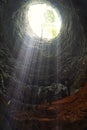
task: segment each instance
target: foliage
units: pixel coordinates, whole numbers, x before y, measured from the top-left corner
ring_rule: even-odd
[[[50,22],[48,23],[52,22],[51,23],[55,22],[55,18],[54,14],[52,10],[47,10],[44,15],[45,17],[46,22]]]

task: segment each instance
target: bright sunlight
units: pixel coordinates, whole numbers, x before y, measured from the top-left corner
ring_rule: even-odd
[[[47,4],[33,4],[29,6],[28,16],[29,18],[29,24],[33,33],[38,37],[43,39],[50,40],[56,37],[57,37],[60,32],[61,26],[61,17],[59,12],[55,10],[56,9],[52,7]]]

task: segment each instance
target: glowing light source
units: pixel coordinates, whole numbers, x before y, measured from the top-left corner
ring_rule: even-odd
[[[50,40],[56,37],[57,37],[60,32],[61,26],[61,17],[58,11],[56,13],[56,10],[52,7],[46,4],[33,4],[29,6],[28,16],[29,20],[29,24],[33,33],[40,38]]]

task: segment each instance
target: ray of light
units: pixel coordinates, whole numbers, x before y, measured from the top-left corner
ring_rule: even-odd
[[[21,82],[19,83],[17,82],[13,92],[12,91],[12,87],[11,85],[15,83],[12,80],[12,82],[8,91],[8,92],[8,95],[12,95],[11,99],[10,100],[16,99],[20,102],[24,100],[24,93],[25,87],[23,86],[26,86],[28,78],[30,79],[28,84],[31,89],[33,89],[33,85],[31,84],[35,81],[33,80],[36,79],[35,83],[38,87],[38,85],[41,79],[41,76],[44,75],[47,79],[48,80],[49,73],[50,67],[50,61],[49,56],[51,53],[50,47],[44,46],[45,42],[42,42],[42,41],[44,38],[49,40],[57,36],[60,31],[61,25],[61,19],[56,12],[52,7],[48,6],[45,4],[39,4],[36,6],[37,5],[30,6],[28,13],[30,23],[31,28],[35,34],[39,37],[41,38],[37,41],[34,40],[34,37],[30,38],[28,42],[28,45],[30,46],[24,47],[24,43],[23,45],[22,43],[19,52],[18,57],[16,61],[15,67],[13,71],[14,74],[15,72],[16,77],[16,81],[17,79]],[[38,93],[30,93],[34,95],[32,99],[31,98],[31,103],[32,105],[35,101],[36,103],[36,94]],[[42,63],[44,62],[44,58],[43,53],[44,55],[44,50],[45,50],[48,56],[47,60],[46,58],[46,63]],[[13,108],[15,105],[16,109],[20,109],[20,106],[16,105],[16,104],[14,101]],[[37,42],[41,42],[42,44],[39,51],[39,49],[38,49],[40,45],[41,44],[37,44]],[[55,34],[51,34],[53,33],[52,30],[56,31],[56,33]],[[26,39],[28,38],[24,37],[24,42],[28,40]],[[37,46],[37,49],[34,47]],[[15,44],[15,48],[17,47]],[[54,51],[57,49],[56,47]],[[9,93],[13,93],[11,94],[9,94]],[[42,53],[41,51],[42,49]]]

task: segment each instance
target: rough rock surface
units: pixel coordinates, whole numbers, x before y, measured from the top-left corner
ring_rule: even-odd
[[[5,99],[3,103],[1,99],[1,102],[2,108],[5,107],[6,107],[6,109],[2,109],[7,111],[8,115],[7,114],[6,115],[4,113],[4,115],[3,122],[5,118],[5,123],[6,121],[6,116],[7,115],[8,119],[9,125],[11,122],[12,129],[17,130],[36,130],[55,130],[59,129],[60,130],[75,130],[73,129],[79,130],[83,130],[87,129],[87,90],[87,83],[86,83],[83,88],[79,89],[81,90],[75,94],[76,95],[71,96],[59,101],[56,101],[52,102],[52,104],[37,105],[36,107],[33,107],[29,109],[29,107],[24,104],[21,108],[19,103],[19,108],[16,110],[12,109],[12,103],[8,103]],[[6,125],[5,128],[6,130]]]
[[[64,1],[64,0],[57,1],[55,0],[52,4],[56,3],[56,7],[60,8],[60,12],[63,20],[63,25],[59,39],[55,39],[52,44],[50,44],[38,45],[39,40],[35,46],[33,46],[34,41],[32,44],[33,47],[29,47],[28,53],[31,49],[34,53],[30,62],[30,63],[25,66],[26,63],[24,61],[27,50],[25,45],[30,44],[31,44],[31,40],[29,40],[30,37],[26,35],[25,31],[24,33],[25,28],[24,28],[26,24],[24,23],[24,19],[26,11],[26,5],[28,4],[25,0],[20,1],[20,0],[16,3],[15,0],[2,0],[0,3],[0,34],[0,75],[1,83],[0,81],[1,91],[5,90],[10,87],[14,87],[14,84],[21,84],[19,83],[23,81],[22,80],[19,75],[25,76],[26,81],[25,79],[23,86],[31,84],[35,84],[40,86],[40,85],[44,87],[48,85],[53,85],[51,84],[58,82],[56,83],[67,81],[69,86],[71,87],[71,91],[74,92],[76,88],[77,89],[82,86],[86,80],[87,68],[87,48],[85,34],[84,32],[78,16],[74,9],[68,0]],[[23,50],[22,49],[23,53],[22,56],[19,60],[20,50],[21,52],[20,47],[22,46]],[[27,73],[22,73],[24,68],[25,69]],[[31,66],[30,70],[28,70],[29,66]],[[27,58],[28,60],[29,58],[29,54]],[[24,38],[25,36],[25,40],[24,42]]]
[[[86,104],[87,98],[87,85],[78,92],[79,88],[83,86],[83,85],[87,80],[87,41],[86,37],[87,33],[86,24],[84,26],[84,30],[81,22],[84,17],[79,18],[76,11],[72,5],[68,0],[61,0],[59,1],[55,0],[50,2],[60,9],[63,21],[63,25],[60,36],[59,38],[53,40],[51,44],[44,43],[44,45],[41,44],[40,41],[37,41],[35,47],[34,44],[35,41],[31,41],[30,37],[25,33],[27,25],[25,23],[25,14],[27,10],[26,5],[30,4],[25,0],[17,0],[19,1],[11,0],[1,0],[0,3],[0,96],[0,130],[49,130],[57,130],[55,129],[62,130],[75,130],[73,129],[80,130],[87,130],[87,102]],[[67,80],[67,86],[71,88],[71,92],[77,92],[77,93],[64,99],[59,101],[56,95],[56,101],[52,101],[52,104],[49,100],[47,104],[43,104],[42,99],[41,101],[42,105],[35,105],[37,98],[36,93],[38,93],[38,89],[42,86],[42,90],[45,89],[45,91],[41,93],[42,97],[46,96],[47,101],[47,95],[48,88],[54,90],[53,83],[57,84],[58,83],[63,83]],[[29,86],[32,85],[32,94],[27,86]],[[27,44],[31,44],[32,42],[32,46],[27,49]],[[22,81],[21,75],[26,79]],[[38,88],[34,88],[33,84],[38,86]],[[22,56],[20,58],[20,52],[22,52]],[[26,63],[26,59],[31,61]],[[31,54],[32,58],[28,57]],[[29,53],[31,51],[35,53]],[[32,96],[29,98],[30,94]],[[56,93],[59,91],[55,91]],[[25,69],[25,71],[22,70]]]

